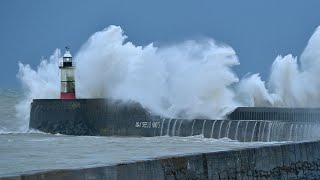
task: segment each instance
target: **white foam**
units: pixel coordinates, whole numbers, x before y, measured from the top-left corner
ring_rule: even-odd
[[[320,107],[320,80],[316,77],[320,71],[320,28],[316,29],[300,59],[301,66],[299,66],[299,59],[291,55],[277,57],[272,65],[270,79],[266,84],[258,74],[247,75],[238,84],[238,77],[233,73],[232,68],[239,63],[235,51],[227,45],[219,45],[212,39],[198,40],[190,40],[164,47],[156,47],[152,44],[144,46],[137,46],[127,41],[122,29],[117,26],[111,26],[104,30],[94,33],[82,47],[75,57],[76,65],[76,89],[78,97],[87,98],[101,98],[120,99],[126,101],[133,100],[141,103],[145,107],[156,113],[169,117],[189,118],[204,118],[213,119],[221,117],[238,106],[265,106],[288,107]],[[60,51],[56,50],[49,60],[43,60],[35,71],[28,65],[19,64],[19,70],[18,77],[21,81],[25,89],[26,99],[17,105],[17,117],[22,121],[21,126],[24,131],[27,129],[31,100],[35,98],[58,98],[60,86],[60,81],[58,65],[61,55]],[[234,84],[236,88],[232,90]]]

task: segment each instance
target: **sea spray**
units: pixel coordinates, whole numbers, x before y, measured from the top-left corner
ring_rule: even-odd
[[[19,71],[17,75],[21,82],[22,82],[22,86],[24,91],[24,99],[16,105],[16,109],[17,113],[16,115],[18,120],[17,125],[20,129],[21,132],[27,132],[29,127],[30,106],[31,106],[32,99],[43,98],[48,99],[52,98],[56,99],[59,98],[60,84],[59,74],[59,70],[58,66],[61,59],[61,55],[60,50],[57,49],[49,59],[45,59],[41,60],[40,64],[36,70],[32,69],[29,65],[23,65],[20,61],[19,66]]]
[[[242,105],[245,106],[253,107],[257,106],[261,106],[265,107],[274,105],[273,104],[273,100],[267,89],[266,90],[265,82],[261,80],[259,74],[254,74],[250,75],[247,75],[243,78],[241,80],[236,86],[236,98],[239,103],[240,101]]]
[[[320,107],[320,95],[319,91],[320,87],[320,79],[318,78],[318,74],[320,71],[320,55],[319,51],[320,47],[320,27],[318,27],[313,34],[308,42],[308,43],[300,58],[299,62],[297,58],[291,55],[283,56],[278,56],[274,62],[272,66],[271,75],[269,83],[270,92],[276,97],[276,106],[289,107]],[[299,67],[299,63],[301,64]]]
[[[212,38],[199,41],[190,40],[164,47],[157,47],[152,44],[144,46],[137,46],[128,41],[121,28],[117,26],[110,26],[104,30],[93,34],[77,53],[75,59],[77,64],[76,71],[76,82],[77,96],[81,98],[100,98],[119,99],[125,101],[133,100],[141,103],[143,107],[163,116],[173,118],[204,118],[213,119],[221,117],[238,106],[262,106],[285,107],[320,107],[320,80],[316,77],[320,71],[320,57],[318,49],[320,48],[320,28],[318,27],[310,39],[300,59],[291,55],[277,57],[272,65],[269,82],[265,83],[258,74],[247,75],[238,82],[238,77],[233,73],[232,68],[240,63],[232,47],[224,45],[218,45]],[[35,71],[28,65],[19,64],[19,70],[18,77],[21,81],[25,90],[25,100],[17,104],[17,117],[21,120],[22,128],[27,129],[31,101],[35,98],[59,98],[60,81],[58,64],[61,59],[60,51],[56,50],[49,60],[43,60]]]
[[[120,27],[116,26],[111,26],[104,30],[93,34],[76,55],[74,58],[77,64],[76,69],[76,81],[77,97],[84,98],[102,98],[119,99],[125,101],[133,100],[141,103],[143,107],[147,108],[156,113],[168,117],[174,117],[191,119],[197,117],[204,117],[213,118],[223,116],[220,110],[234,104],[233,97],[235,96],[229,86],[238,81],[238,79],[232,71],[231,68],[239,63],[236,55],[231,47],[218,45],[211,39],[199,41],[190,40],[173,45],[164,47],[156,47],[152,44],[144,46],[136,46],[132,43],[126,41],[126,37]],[[50,60],[44,60],[36,70],[31,69],[28,65],[24,65],[20,64],[19,78],[26,86],[27,94],[27,98],[23,103],[26,108],[18,108],[19,113],[26,117],[30,108],[25,105],[30,103],[33,98],[58,98],[60,83],[58,64],[61,52],[57,51]]]
[[[225,46],[219,46],[211,39],[200,41],[187,41],[173,45],[164,47],[155,47],[152,43],[144,47],[136,46],[130,42],[125,42],[126,39],[121,28],[116,26],[111,26],[103,31],[95,33],[85,44],[75,58],[77,62],[77,73],[80,77],[77,81],[79,93],[83,96],[89,98],[93,97],[110,98],[125,100],[133,100],[139,102],[145,107],[157,113],[168,117],[183,118],[207,117],[214,118],[222,115],[218,113],[223,108],[233,105],[233,93],[229,88],[230,85],[238,81],[238,79],[231,70],[233,66],[238,64],[238,60],[232,48]]]

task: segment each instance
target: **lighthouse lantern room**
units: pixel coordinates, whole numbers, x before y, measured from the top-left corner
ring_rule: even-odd
[[[66,47],[66,50],[64,55],[63,56],[63,61],[60,65],[59,67],[61,70],[61,88],[60,99],[74,99],[76,98],[75,91],[75,79],[74,72],[75,68],[74,64],[72,60],[72,56],[70,52],[69,47]]]

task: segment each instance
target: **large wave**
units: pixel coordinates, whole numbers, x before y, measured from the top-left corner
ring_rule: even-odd
[[[217,43],[212,39],[190,40],[164,47],[157,47],[152,44],[144,46],[137,46],[127,41],[122,29],[118,26],[110,26],[102,31],[94,33],[82,47],[75,57],[76,65],[76,84],[77,98],[102,98],[119,99],[125,101],[136,101],[146,108],[158,114],[169,117],[188,118],[208,118],[212,119],[222,117],[226,113],[239,106],[265,106],[288,107],[320,107],[320,94],[318,90],[320,86],[320,79],[317,78],[317,74],[320,70],[320,28],[318,27],[309,41],[299,60],[292,55],[278,56],[272,65],[268,84],[261,80],[259,74],[248,75],[240,80],[231,69],[239,63],[235,51],[229,46]],[[27,122],[32,98],[59,98],[60,80],[58,64],[61,59],[60,50],[56,50],[49,60],[43,60],[35,70],[28,65],[19,64],[19,70],[18,77],[25,88],[26,99],[17,105],[18,116]]]

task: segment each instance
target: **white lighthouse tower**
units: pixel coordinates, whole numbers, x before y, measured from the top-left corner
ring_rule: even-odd
[[[72,60],[72,56],[70,52],[69,47],[66,47],[66,49],[65,53],[63,57],[63,61],[60,65],[59,67],[61,70],[61,88],[60,99],[74,99],[76,98],[75,89],[75,79],[74,72],[75,68],[74,64]]]

